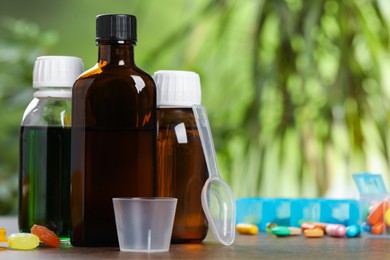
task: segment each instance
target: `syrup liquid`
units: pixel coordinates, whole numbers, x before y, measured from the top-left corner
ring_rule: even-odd
[[[19,201],[19,226],[20,232],[26,232],[30,233],[30,228],[35,224],[43,225],[53,231],[63,240],[69,240],[70,232],[70,167],[71,129],[59,127],[41,127],[29,126],[20,128],[20,148]]]
[[[191,108],[160,108],[158,111],[158,121],[159,127],[157,145],[158,196],[173,197],[178,198],[171,243],[200,243],[207,236],[208,224],[201,205],[201,192],[208,175],[200,139],[195,120]],[[176,127],[180,124],[184,124],[184,128]],[[181,140],[180,136],[186,136],[186,140]]]
[[[71,243],[75,246],[118,246],[117,235],[112,198],[119,197],[156,197],[156,181],[155,177],[156,167],[156,90],[152,78],[133,64],[133,46],[122,44],[111,45],[99,45],[99,61],[96,66],[79,77],[73,86],[72,108],[71,189],[71,216],[72,220]]]
[[[74,234],[76,241],[82,241],[82,245],[92,246],[101,245],[106,246],[111,245],[115,247],[118,243],[112,198],[119,197],[151,197],[154,193],[154,165],[152,161],[143,161],[154,155],[152,140],[155,140],[151,129],[141,131],[132,129],[112,128],[88,128],[84,129],[73,129],[73,142],[81,144],[84,139],[86,145],[75,151],[72,172],[72,197],[73,205],[72,210],[74,225]]]

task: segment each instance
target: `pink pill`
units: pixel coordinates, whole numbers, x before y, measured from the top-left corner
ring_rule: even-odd
[[[346,227],[344,225],[338,224],[330,224],[326,226],[326,233],[331,236],[336,237],[344,237],[346,234]]]

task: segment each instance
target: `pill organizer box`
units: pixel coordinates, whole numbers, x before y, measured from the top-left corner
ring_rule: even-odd
[[[390,195],[385,186],[381,174],[359,173],[353,175],[354,180],[359,192],[359,202],[360,216],[359,223],[361,227],[362,236],[377,238],[390,238]]]
[[[265,231],[267,223],[276,223],[277,225],[299,227],[302,222],[321,222],[347,225],[354,225],[359,223],[359,202],[356,200],[339,200],[318,198],[312,199],[307,199],[301,198],[297,199],[279,198],[265,198],[257,197],[255,198],[241,198],[236,201],[237,218],[236,219],[237,223],[245,223],[256,224],[261,231]]]

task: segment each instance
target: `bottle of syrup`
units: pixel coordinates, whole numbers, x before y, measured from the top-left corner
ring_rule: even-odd
[[[150,197],[155,196],[156,147],[156,89],[153,78],[135,65],[134,58],[134,47],[136,43],[136,17],[131,15],[118,15],[99,15],[96,19],[96,42],[98,46],[98,62],[94,67],[82,74],[74,84],[72,100],[72,121],[71,170],[72,174],[71,183],[71,216],[72,221],[71,242],[74,246],[118,246],[112,198],[117,197]]]
[[[201,92],[199,76],[195,72],[181,71],[157,71],[154,75],[158,92],[157,100],[158,110],[157,169],[158,196],[167,197],[176,197],[178,200],[171,242],[174,243],[199,243],[204,239],[207,234],[208,228],[208,223],[203,211],[201,203],[201,191],[207,179],[208,175],[200,138],[192,110],[192,105],[200,104],[201,100]]]
[[[30,232],[31,227],[36,224],[45,226],[57,234],[61,240],[69,240],[70,234],[70,154],[71,128],[71,103],[72,87],[75,80],[84,71],[81,58],[62,56],[43,56],[37,58],[34,66],[33,79],[33,87],[37,89],[32,100],[24,113],[20,129],[19,182],[19,214],[18,219],[20,232]]]

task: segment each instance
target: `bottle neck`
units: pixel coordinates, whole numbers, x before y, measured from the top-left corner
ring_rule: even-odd
[[[103,66],[107,65],[126,66],[135,66],[134,57],[134,44],[128,41],[99,41],[98,44],[99,53],[98,56],[98,63]]]
[[[40,88],[33,93],[33,97],[41,99],[42,98],[49,98],[66,99],[70,99],[72,96],[72,87],[44,87]]]

